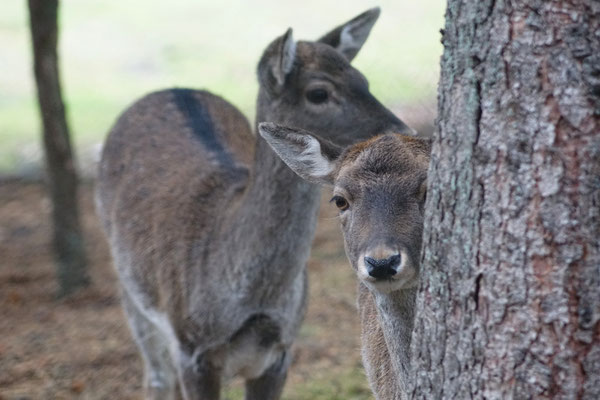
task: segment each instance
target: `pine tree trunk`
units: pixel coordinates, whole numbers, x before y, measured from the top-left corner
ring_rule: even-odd
[[[30,21],[34,58],[34,71],[43,126],[43,134],[48,182],[53,210],[53,243],[56,257],[61,295],[69,294],[79,287],[85,286],[90,282],[87,273],[84,246],[79,220],[77,200],[77,175],[75,170],[60,87],[57,58],[57,26],[58,0],[29,0]]]
[[[595,0],[499,1],[449,0],[443,42],[445,47],[441,62],[438,127],[432,152],[424,238],[422,276],[412,343],[413,359],[412,399],[600,399],[600,2]]]

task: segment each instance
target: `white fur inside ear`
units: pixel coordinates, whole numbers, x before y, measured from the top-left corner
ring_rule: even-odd
[[[361,42],[357,41],[351,32],[352,29],[354,28],[353,25],[348,25],[341,30],[340,37],[340,42],[338,46],[338,51],[344,53],[350,50],[354,50],[360,48],[366,39]]]
[[[297,159],[299,163],[305,164],[306,172],[316,178],[325,177],[333,171],[333,163],[326,158],[322,153],[319,141],[313,137],[308,136],[304,138],[307,147],[300,153]]]
[[[285,44],[283,53],[282,68],[284,75],[286,75],[291,72],[295,58],[296,52],[296,43],[290,33],[290,35],[288,39]]]
[[[292,71],[295,59],[296,53],[296,43],[293,38],[291,31],[288,35],[283,44],[283,48],[279,59],[278,64],[274,69],[274,75],[279,85],[283,85],[285,81],[287,75]]]

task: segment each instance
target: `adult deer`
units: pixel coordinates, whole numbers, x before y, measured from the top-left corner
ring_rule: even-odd
[[[259,126],[260,133],[292,170],[305,179],[315,183],[333,185],[333,200],[340,211],[340,218],[347,256],[359,278],[358,301],[362,332],[362,357],[371,387],[378,400],[403,399],[410,358],[410,343],[413,324],[416,289],[418,281],[427,171],[429,162],[430,144],[428,140],[396,134],[386,134],[343,149],[305,131],[264,123]]]
[[[253,134],[246,119],[227,101],[204,91],[173,89],[147,95],[128,109],[118,120],[107,139],[100,164],[97,191],[97,207],[105,229],[122,288],[123,304],[145,364],[145,388],[148,398],[167,399],[180,395],[187,399],[218,399],[222,377],[240,375],[246,380],[246,399],[264,400],[277,399],[281,393],[290,359],[290,348],[305,313],[307,284],[305,266],[314,232],[320,189],[296,177],[259,136]],[[259,88],[256,121],[273,121],[312,130],[343,146],[386,130],[407,131],[407,127],[369,93],[367,80],[349,64],[362,46],[380,12],[374,8],[341,25],[316,42],[293,41],[291,29],[268,46],[258,65]]]

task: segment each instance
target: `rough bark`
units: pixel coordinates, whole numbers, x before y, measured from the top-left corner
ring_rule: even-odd
[[[53,241],[58,271],[58,277],[61,294],[65,295],[89,283],[83,239],[80,227],[77,200],[77,191],[78,181],[74,165],[64,107],[61,94],[57,57],[57,30],[58,0],[29,0],[30,22],[34,60],[34,73],[36,81],[39,105],[43,126],[43,138],[45,153],[48,184],[53,210]]]
[[[486,1],[449,0],[443,37],[444,51],[441,62],[438,127],[432,151],[424,239],[422,278],[418,299],[412,346],[413,373],[411,397],[422,399],[600,399],[600,31],[600,2],[592,0],[550,1]]]

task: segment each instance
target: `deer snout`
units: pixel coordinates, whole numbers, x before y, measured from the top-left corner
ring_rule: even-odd
[[[386,258],[377,259],[367,256],[364,257],[364,261],[366,269],[369,275],[370,276],[376,279],[388,279],[396,274],[401,263],[401,254],[396,254]]]
[[[396,247],[381,246],[377,246],[359,255],[356,267],[359,279],[370,288],[376,292],[387,293],[397,290],[413,287],[418,283],[417,276],[418,272],[412,263],[408,253]]]

